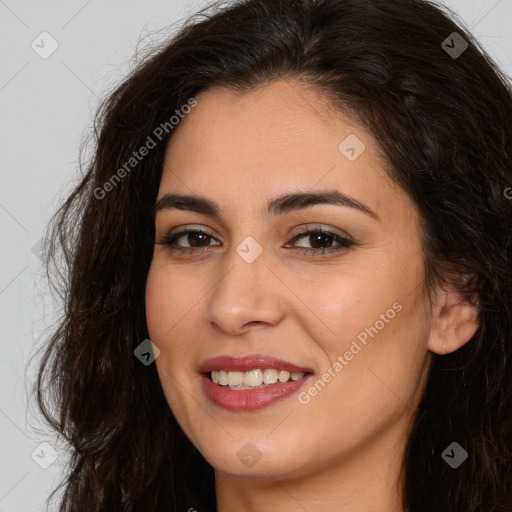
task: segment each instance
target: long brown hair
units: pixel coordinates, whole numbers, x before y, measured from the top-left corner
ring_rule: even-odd
[[[215,84],[242,90],[283,77],[293,77],[315,85],[340,108],[359,118],[376,138],[389,162],[392,177],[415,201],[422,217],[427,284],[439,283],[448,271],[468,276],[460,290],[478,304],[481,326],[473,338],[455,353],[435,359],[428,384],[416,418],[403,465],[405,509],[411,511],[510,512],[512,508],[512,163],[512,95],[509,81],[469,33],[440,7],[426,0],[243,0],[203,10],[151,55],[104,101],[95,123],[95,151],[80,182],[48,226],[47,260],[52,274],[61,255],[66,265],[58,285],[64,295],[64,317],[46,343],[35,390],[39,407],[50,425],[68,442],[72,455],[60,512],[209,511],[215,510],[215,487],[213,470],[180,429],[165,399],[154,364],[145,366],[134,355],[134,349],[148,337],[144,303],[145,284],[154,246],[153,208],[161,176],[165,147],[176,129],[169,119],[192,98]],[[455,471],[446,464],[440,453],[455,440],[468,451],[469,459]],[[128,163],[152,135],[155,145],[142,159]],[[158,138],[154,132],[158,126],[166,126]]]

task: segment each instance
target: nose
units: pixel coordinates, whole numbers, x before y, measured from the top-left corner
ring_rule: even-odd
[[[268,260],[264,251],[255,261],[250,263],[246,261],[233,249],[226,257],[225,264],[219,274],[213,289],[207,300],[207,304],[204,312],[207,323],[224,332],[231,335],[238,335],[242,334],[252,327],[275,326],[281,321],[284,315],[284,303],[283,298],[284,286],[267,264]]]

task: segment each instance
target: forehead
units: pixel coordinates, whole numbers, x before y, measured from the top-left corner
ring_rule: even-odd
[[[197,96],[197,106],[180,122],[169,143],[166,154],[159,196],[170,191],[210,196],[214,194],[218,203],[225,203],[227,209],[234,200],[247,206],[256,200],[265,201],[281,193],[334,188],[363,200],[374,210],[381,208],[404,207],[408,200],[389,178],[385,169],[386,162],[375,139],[365,127],[334,109],[325,98],[313,89],[293,80],[280,80],[243,93],[224,88],[212,88]]]

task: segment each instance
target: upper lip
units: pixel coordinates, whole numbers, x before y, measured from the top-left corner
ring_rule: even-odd
[[[214,370],[237,371],[247,371],[255,369],[269,369],[286,370],[292,373],[312,373],[311,369],[299,366],[287,361],[277,358],[259,354],[239,357],[235,357],[224,355],[211,358],[204,361],[199,365],[199,373],[208,373]]]

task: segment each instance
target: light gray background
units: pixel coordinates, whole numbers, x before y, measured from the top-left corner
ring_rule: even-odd
[[[129,71],[138,41],[143,35],[142,47],[151,42],[157,42],[177,28],[181,20],[210,2],[195,0],[150,0],[72,1],[0,0],[0,40],[2,51],[0,74],[0,129],[2,144],[0,155],[0,237],[1,241],[0,292],[1,332],[0,389],[0,425],[2,454],[0,465],[0,512],[42,511],[47,497],[60,481],[68,455],[45,427],[34,406],[28,400],[35,364],[27,369],[27,362],[44,328],[50,326],[58,310],[46,288],[41,263],[33,249],[42,236],[45,225],[59,201],[70,189],[75,180],[80,143],[91,127],[92,117],[99,100]],[[496,61],[508,74],[512,75],[512,0],[444,0],[443,4],[451,7],[478,38]],[[58,49],[45,60],[30,47],[34,39],[43,51],[39,35],[46,30],[58,43]],[[40,466],[51,462],[52,450],[42,442],[50,443],[58,458],[46,469]],[[50,48],[50,41],[45,38],[44,49]],[[165,31],[148,36],[161,28]]]

